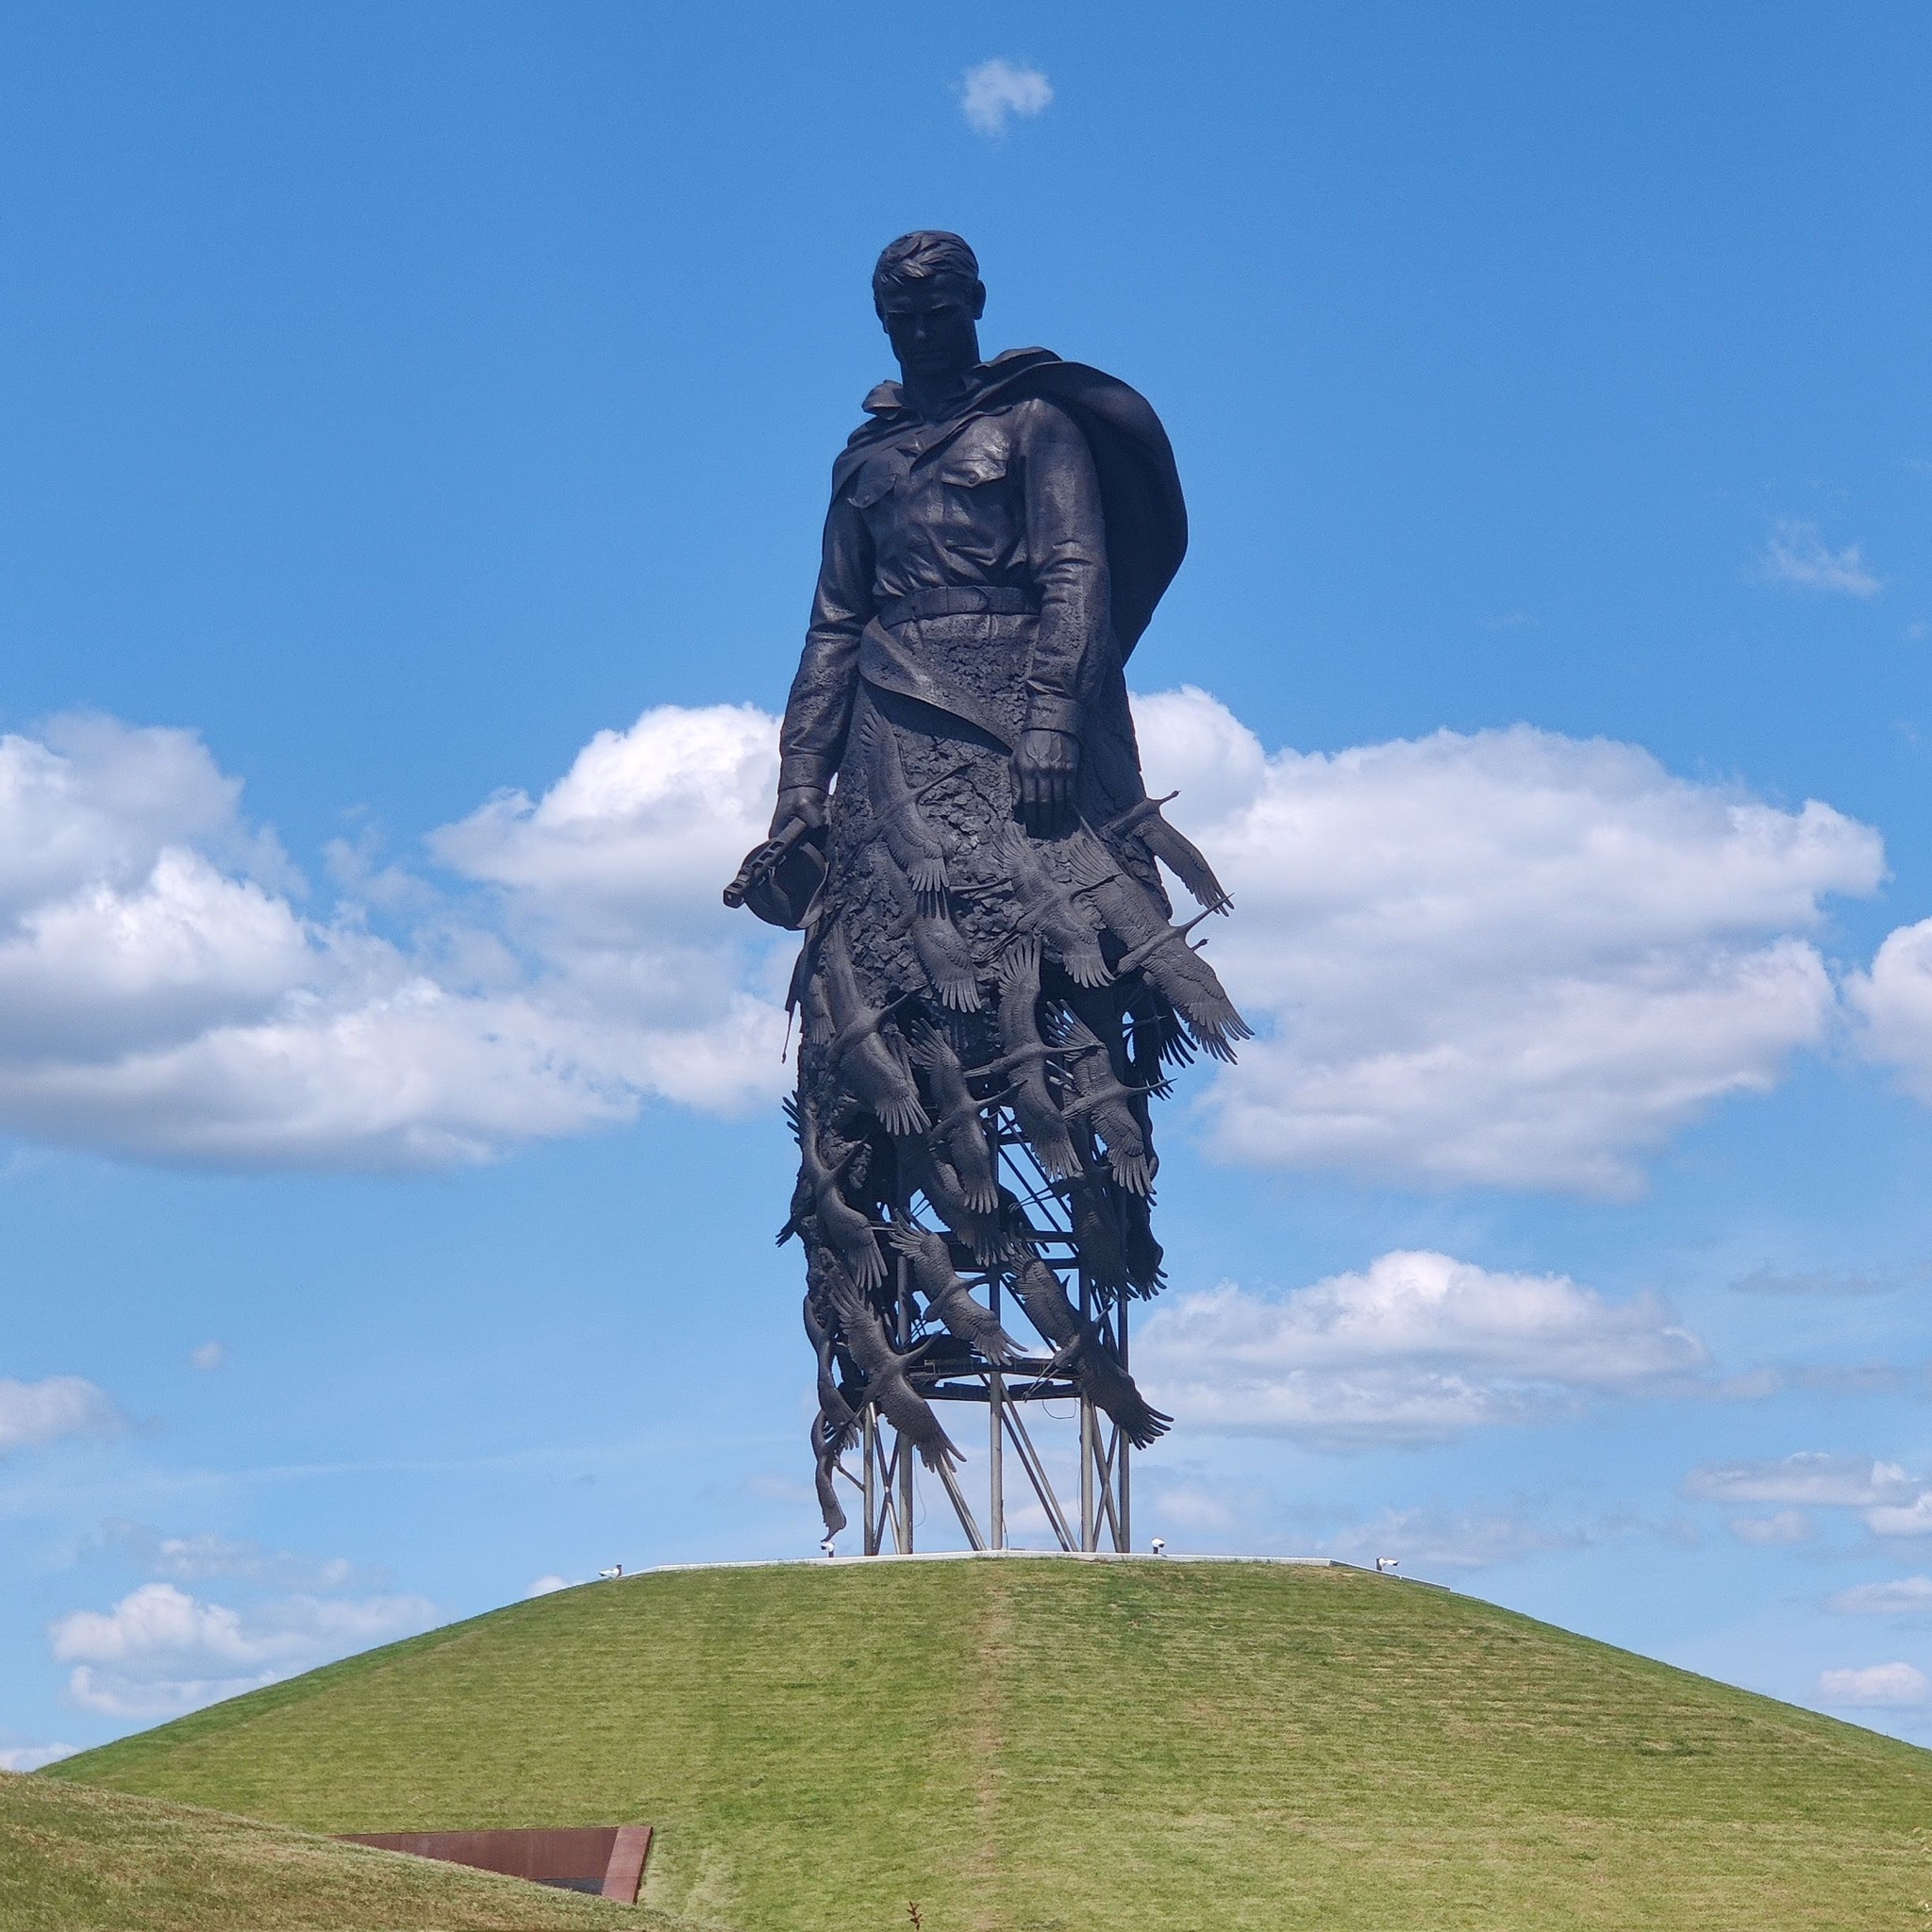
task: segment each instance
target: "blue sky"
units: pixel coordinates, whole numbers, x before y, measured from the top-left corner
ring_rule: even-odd
[[[991,283],[987,347],[1041,342],[1130,379],[1170,425],[1193,508],[1193,552],[1133,666],[1150,771],[1237,891],[1215,951],[1262,1035],[1235,1076],[1199,1079],[1167,1109],[1160,1221],[1175,1287],[1136,1354],[1182,1423],[1139,1467],[1136,1530],[1179,1548],[1374,1555],[1622,1644],[1923,1740],[1932,1739],[1932,377],[1926,360],[1929,21],[1917,7],[1034,8],[710,10],[467,6],[11,8],[0,24],[0,1763],[29,1764],[260,1679],[602,1566],[811,1551],[795,1253],[771,1246],[788,1186],[774,994],[786,962],[714,898],[753,831],[809,591],[828,461],[888,363],[865,289],[876,248],[912,225],[967,233]],[[968,118],[967,74],[1003,60],[1009,110]]]

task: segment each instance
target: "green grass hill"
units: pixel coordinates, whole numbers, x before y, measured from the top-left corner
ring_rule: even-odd
[[[1685,1932],[1924,1925],[1932,1912],[1932,1754],[1585,1640],[1462,1595],[1347,1570],[1254,1563],[988,1558],[660,1572],[541,1598],[321,1669],[39,1773],[324,1832],[637,1821],[658,1826],[646,1902],[740,1932],[890,1932],[917,1902],[925,1932],[1224,1932],[1224,1928],[1685,1928]]]
[[[333,1843],[325,1838],[194,1807],[134,1797],[38,1776],[0,1774],[0,1925],[9,1932],[565,1932],[601,1927],[607,1932],[668,1932],[675,1921],[461,1868]]]

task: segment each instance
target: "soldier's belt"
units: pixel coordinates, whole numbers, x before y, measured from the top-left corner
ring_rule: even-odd
[[[885,602],[878,609],[879,621],[889,627],[922,619],[983,613],[1013,615],[1040,613],[1039,599],[1018,588],[995,586],[945,586],[924,590]]]

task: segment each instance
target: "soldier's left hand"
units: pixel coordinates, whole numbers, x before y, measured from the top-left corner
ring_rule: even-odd
[[[1078,740],[1070,734],[1051,729],[1027,729],[1022,733],[1014,761],[1022,823],[1034,837],[1053,837],[1067,828],[1073,814],[1080,749]]]

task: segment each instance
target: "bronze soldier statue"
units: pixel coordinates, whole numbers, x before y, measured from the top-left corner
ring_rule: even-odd
[[[925,1397],[941,1384],[1026,1359],[969,1283],[1011,1295],[1047,1345],[1035,1374],[1064,1378],[1140,1446],[1167,1427],[1126,1374],[1106,1310],[1161,1287],[1161,1254],[1148,1220],[1156,1165],[1149,1104],[1197,1046],[1224,1061],[1249,1032],[1164,894],[1158,859],[1208,913],[1229,904],[1207,862],[1145,793],[1123,668],[1185,554],[1187,515],[1168,438],[1146,401],[1114,377],[1035,348],[981,359],[976,328],[986,299],[974,254],[958,235],[919,230],[890,244],[874,272],[874,303],[903,374],[866,397],[867,421],[836,461],[812,621],[783,723],[779,791],[771,833],[724,896],[805,937],[791,993],[803,1021],[794,1124],[802,1163],[789,1223],[807,1251],[806,1324],[819,1357],[821,1407],[812,1437],[828,1534],[844,1525],[831,1474],[870,1407],[943,1474],[958,1455]]]

